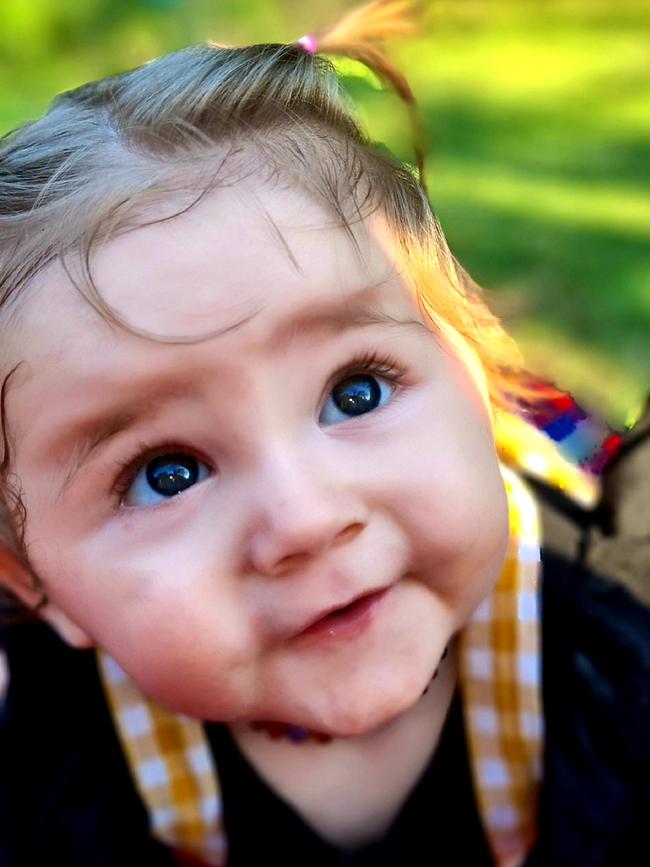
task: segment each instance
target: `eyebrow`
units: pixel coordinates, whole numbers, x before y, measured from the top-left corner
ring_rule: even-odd
[[[190,399],[198,393],[197,385],[185,379],[174,381],[158,376],[149,380],[127,400],[102,410],[65,428],[48,449],[63,466],[64,480],[61,486],[60,496],[83,465],[108,442],[146,419],[158,416],[169,404]],[[433,326],[429,327],[420,319],[394,317],[373,302],[378,286],[371,286],[364,289],[342,302],[332,303],[298,313],[279,323],[272,333],[262,342],[262,346],[272,353],[283,351],[296,342],[311,339],[317,334],[340,334],[355,329],[373,326],[381,326],[425,332],[430,336],[436,332]],[[215,339],[226,333],[231,334],[254,318],[254,314],[212,335]]]
[[[430,335],[433,331],[433,325],[430,329],[424,322],[414,318],[403,318],[392,316],[377,304],[370,300],[377,287],[370,287],[342,303],[325,305],[315,309],[301,312],[280,323],[264,344],[269,351],[274,352],[296,342],[313,338],[319,332],[325,334],[339,334],[358,328],[380,325],[392,327],[424,330]]]
[[[148,418],[152,419],[161,414],[168,405],[191,397],[196,390],[186,383],[170,383],[169,378],[159,379],[153,381],[149,380],[146,393],[136,394],[131,398],[118,406],[108,407],[81,420],[76,420],[64,429],[58,437],[52,442],[47,450],[61,466],[64,475],[59,496],[63,493],[81,467],[108,442]]]

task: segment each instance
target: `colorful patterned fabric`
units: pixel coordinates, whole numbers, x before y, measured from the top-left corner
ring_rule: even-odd
[[[589,473],[596,475],[601,473],[607,463],[619,450],[622,442],[622,436],[612,430],[597,417],[589,414],[577,404],[571,395],[560,391],[550,384],[541,380],[533,380],[531,383],[540,396],[533,404],[519,401],[520,406],[534,425],[556,443],[561,454],[567,459]]]

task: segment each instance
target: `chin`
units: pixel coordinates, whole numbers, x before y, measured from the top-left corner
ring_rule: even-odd
[[[329,707],[321,720],[310,727],[335,737],[350,738],[370,734],[391,722],[414,706],[422,695],[424,687],[418,687],[413,690],[401,690],[399,695],[391,695],[383,691],[378,702],[371,699],[366,701],[360,700],[352,701],[344,699],[340,704]]]

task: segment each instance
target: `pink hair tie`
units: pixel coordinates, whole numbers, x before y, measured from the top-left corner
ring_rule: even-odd
[[[310,35],[306,35],[298,40],[297,44],[301,45],[307,52],[313,55],[316,54],[317,48],[317,41],[315,36]]]

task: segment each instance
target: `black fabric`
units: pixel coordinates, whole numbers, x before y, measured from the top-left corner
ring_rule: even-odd
[[[460,701],[457,694],[449,712],[438,749],[389,831],[381,840],[351,852],[327,843],[306,824],[290,805],[275,795],[239,751],[225,726],[211,725],[206,728],[218,767],[224,795],[224,817],[230,843],[228,867],[247,867],[263,863],[269,852],[277,853],[278,861],[286,867],[389,867],[407,863],[412,867],[431,864],[431,844],[435,840],[435,855],[438,864],[466,864],[475,867],[490,867],[492,862],[475,804],[466,750]]]
[[[545,581],[543,597],[543,656],[544,662],[543,697],[546,713],[545,779],[540,809],[540,830],[539,863],[570,867],[631,867],[649,864],[648,824],[650,820],[650,612],[623,588],[604,577],[589,573],[553,554],[544,555],[544,574],[553,578]]]
[[[76,867],[168,867],[176,863],[169,851],[149,836],[147,814],[135,791],[103,695],[93,652],[69,649],[43,624],[16,627],[5,632],[4,638],[11,665],[11,682],[0,720],[0,866],[5,867],[40,867],[56,863]]]

